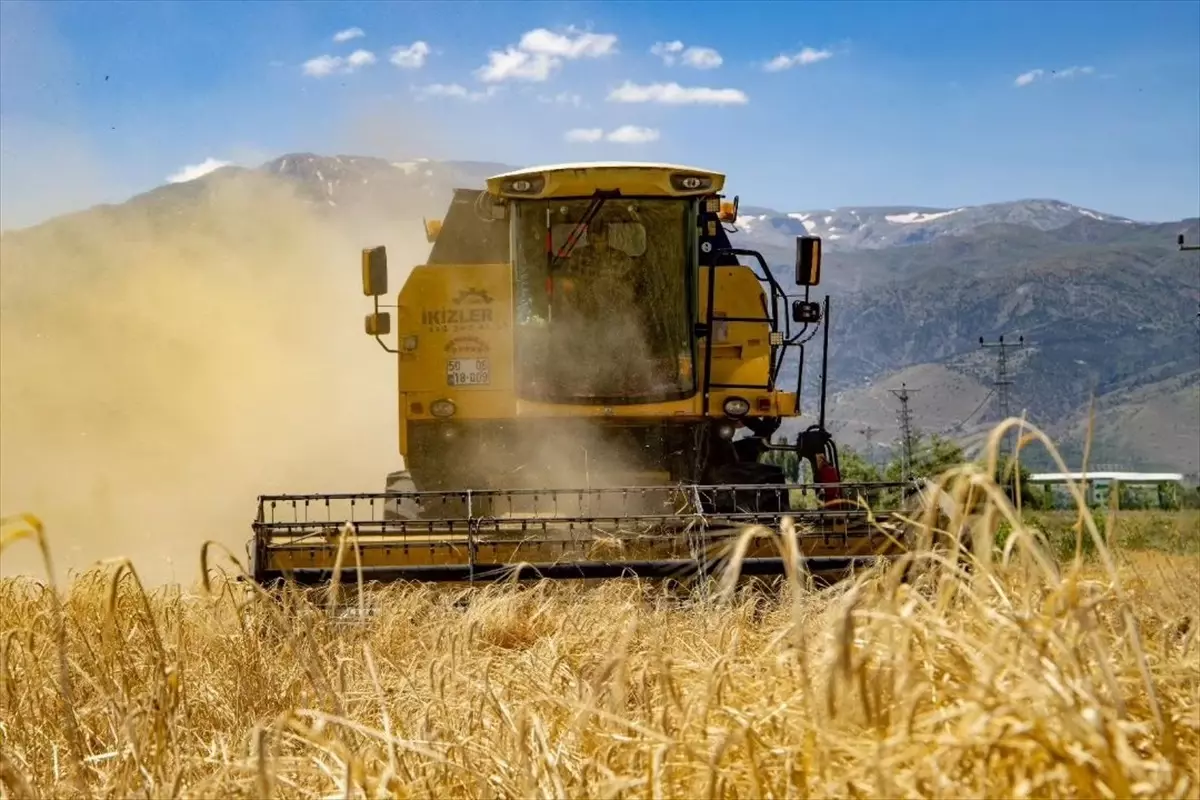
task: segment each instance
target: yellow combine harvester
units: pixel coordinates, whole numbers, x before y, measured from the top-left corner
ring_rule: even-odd
[[[837,450],[825,428],[824,362],[819,419],[788,446],[770,442],[783,420],[798,415],[805,344],[822,331],[827,358],[829,301],[809,297],[821,276],[821,238],[796,237],[795,294],[787,294],[759,252],[732,248],[725,225],[736,221],[738,202],[723,200],[724,174],[666,164],[588,163],[526,169],[490,177],[485,191],[457,189],[444,220],[426,222],[429,260],[411,270],[396,299],[394,339],[391,312],[379,310],[389,287],[386,251],[381,247],[362,251],[362,289],[376,303],[364,326],[398,364],[399,449],[406,469],[388,475],[384,493],[262,496],[250,548],[255,580],[327,581],[338,557],[338,537],[345,521],[354,521],[357,542],[341,563],[371,580],[478,580],[507,575],[520,564],[519,577],[669,576],[709,571],[748,525],[761,524],[769,532],[751,539],[740,569],[745,574],[783,572],[779,548],[771,536],[785,515],[797,521],[806,558],[842,564],[882,553],[890,541],[859,508],[814,508],[765,455],[785,448],[814,464],[838,464]],[[789,353],[797,354],[794,389],[778,386]],[[841,496],[870,496],[889,487],[839,485]]]

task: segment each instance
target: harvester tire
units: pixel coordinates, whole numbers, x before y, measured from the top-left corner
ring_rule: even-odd
[[[779,466],[757,462],[736,462],[724,465],[714,470],[713,483],[719,485],[769,485],[778,489],[722,491],[715,492],[712,512],[748,512],[777,513],[790,510],[789,494],[783,469]]]
[[[384,502],[384,520],[415,520],[420,518],[420,507],[416,500],[411,498],[406,498],[398,500],[389,499]],[[386,492],[417,492],[416,486],[408,469],[390,473],[386,477]]]

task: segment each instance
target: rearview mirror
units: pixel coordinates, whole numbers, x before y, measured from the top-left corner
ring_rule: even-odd
[[[365,248],[362,252],[362,273],[363,293],[367,296],[379,296],[387,294],[387,260],[386,249],[383,245],[373,248]]]
[[[370,336],[384,336],[390,333],[390,316],[389,312],[376,312],[366,315],[364,322],[365,333]]]
[[[803,286],[817,286],[820,281],[822,246],[822,238],[815,236],[798,236],[796,244],[795,279],[796,285]]]

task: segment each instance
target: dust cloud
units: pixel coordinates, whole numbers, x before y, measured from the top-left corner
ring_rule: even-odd
[[[371,301],[360,294],[359,249],[386,243],[392,265],[389,290],[394,293],[405,279],[405,266],[423,262],[428,250],[419,223],[357,224],[351,236],[327,212],[304,202],[280,179],[252,171],[236,170],[148,194],[119,207],[95,209],[2,237],[0,249],[0,512],[34,512],[46,523],[57,573],[79,570],[104,557],[129,556],[147,582],[196,580],[201,542],[216,539],[242,560],[260,492],[381,491],[387,471],[398,468],[395,361],[361,331]],[[4,550],[0,574],[42,573],[35,547],[23,543]]]

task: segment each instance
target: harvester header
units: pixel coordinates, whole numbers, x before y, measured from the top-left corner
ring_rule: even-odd
[[[738,199],[724,199],[725,176],[718,172],[671,164],[603,162],[535,167],[492,176],[484,189],[456,189],[444,219],[424,222],[431,249],[426,262],[411,269],[395,300],[396,326],[379,302],[388,292],[387,252],[382,246],[362,250],[362,291],[375,302],[364,331],[396,358],[398,449],[405,467],[389,474],[381,494],[263,497],[255,530],[255,573],[265,581],[299,569],[323,575],[335,560],[330,545],[311,544],[328,523],[296,518],[282,528],[270,509],[348,499],[377,511],[361,521],[372,533],[368,573],[380,577],[479,575],[523,559],[534,564],[533,574],[607,574],[624,566],[596,567],[595,542],[618,542],[625,553],[639,549],[621,533],[634,531],[647,556],[622,560],[635,573],[654,573],[715,545],[703,531],[732,535],[749,521],[771,522],[805,511],[815,536],[855,537],[855,556],[873,537],[849,512],[797,508],[783,471],[767,454],[790,448],[812,464],[837,464],[837,450],[825,428],[824,380],[829,301],[809,297],[821,278],[822,241],[814,236],[797,236],[793,279],[799,290],[788,294],[760,252],[732,247],[728,235],[737,218]],[[786,446],[770,441],[785,420],[799,416],[805,345],[823,332],[821,395],[817,420]],[[610,512],[620,525],[599,525]]]

